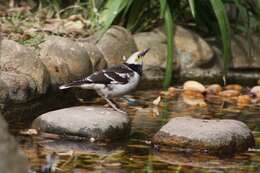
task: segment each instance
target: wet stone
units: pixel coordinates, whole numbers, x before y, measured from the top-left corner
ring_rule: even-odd
[[[95,141],[100,140],[108,140],[108,141],[117,139],[121,139],[127,137],[130,130],[130,122],[128,116],[124,114],[117,112],[110,108],[99,107],[83,106],[74,107],[66,108],[46,113],[40,116],[34,121],[32,127],[44,132],[53,133],[64,135],[85,137],[89,139],[89,140],[94,137]]]
[[[189,117],[178,117],[172,119],[157,132],[153,138],[153,143],[162,146],[167,146],[180,148],[191,149],[198,151],[208,152],[214,154],[228,155],[236,152],[240,152],[245,151],[249,148],[254,146],[254,138],[250,130],[247,125],[240,121],[227,119],[223,120],[211,120],[197,119]]]
[[[27,162],[25,157],[18,151],[17,146],[15,142],[15,139],[8,133],[8,129],[7,124],[2,117],[1,113],[0,116],[0,153],[1,157],[0,168],[0,172],[3,173],[26,173],[27,171]]]

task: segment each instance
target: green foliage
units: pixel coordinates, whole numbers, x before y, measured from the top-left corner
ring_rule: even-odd
[[[170,85],[172,77],[173,56],[173,21],[172,16],[168,3],[164,0],[160,0],[161,8],[161,14],[164,18],[165,26],[166,30],[167,42],[167,60],[165,77],[164,84],[164,89],[168,88],[169,84]]]
[[[225,7],[221,0],[210,0],[211,4],[217,18],[217,19],[221,33],[222,42],[223,46],[223,56],[224,68],[223,73],[224,71],[224,77],[227,73],[228,69],[231,55],[230,40],[230,28],[228,18],[225,9]]]
[[[231,57],[231,49],[230,47],[231,33],[238,31],[238,29],[243,30],[249,38],[251,30],[259,31],[260,15],[260,0],[254,0],[250,1],[244,0],[214,0],[206,1],[202,0],[198,1],[192,0],[178,0],[172,1],[168,0],[124,0],[126,1],[118,0],[113,1],[106,1],[105,8],[101,10],[104,16],[107,16],[108,20],[104,24],[104,30],[114,23],[122,24],[128,28],[132,32],[148,30],[152,28],[161,21],[163,17],[165,26],[167,38],[167,64],[164,85],[165,88],[170,84],[173,58],[173,39],[174,23],[187,24],[187,22],[196,22],[198,30],[207,31],[206,34],[218,37],[220,34],[220,38],[223,49],[223,76],[227,74]],[[230,22],[229,12],[227,7],[234,7],[234,5],[237,12],[235,19]],[[248,44],[250,48],[250,39],[248,39]],[[237,16],[239,16],[239,20],[237,20]],[[162,18],[159,18],[159,13]],[[234,21],[240,21],[237,23]]]
[[[92,27],[101,28],[101,35],[113,24],[119,24],[124,26],[132,32],[146,31],[150,30],[164,22],[167,38],[167,66],[165,76],[164,87],[168,86],[171,80],[171,76],[173,56],[173,44],[174,26],[176,23],[190,27],[191,26],[205,36],[217,37],[219,41],[218,43],[222,45],[223,55],[223,75],[227,74],[231,58],[230,41],[232,33],[233,34],[239,33],[247,37],[247,42],[248,48],[250,48],[251,42],[251,36],[253,32],[260,36],[260,0],[178,0],[98,0],[42,0],[38,1],[34,0],[26,0],[28,1],[40,2],[40,6],[50,6],[56,13],[59,18],[60,11],[76,3],[83,7],[80,9],[87,9],[83,12],[87,13],[86,17],[92,22]],[[250,56],[250,50],[247,55]]]

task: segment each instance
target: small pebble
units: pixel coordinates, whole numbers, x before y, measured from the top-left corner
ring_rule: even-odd
[[[95,138],[91,137],[90,140],[91,143],[94,143],[95,142]]]
[[[222,91],[222,87],[218,84],[211,84],[213,85],[209,85],[206,89],[207,94],[216,94],[216,95],[220,93]]]
[[[191,99],[193,98],[197,99],[200,98],[198,99],[203,99],[204,98],[203,94],[202,94],[199,92],[194,91],[190,90],[186,90],[183,92],[183,96],[187,97]]]
[[[176,92],[176,88],[174,87],[169,87],[168,90],[169,93],[175,93]]]
[[[242,86],[238,84],[228,84],[230,85],[226,85],[224,88],[227,90],[235,90],[239,92],[241,92],[242,88]]]
[[[250,93],[254,94],[257,98],[260,98],[260,86],[254,86],[250,91]]]
[[[188,90],[202,93],[206,91],[206,88],[200,83],[196,81],[188,81],[184,83],[183,88],[184,90]]]
[[[240,95],[239,97],[238,95],[237,101],[237,105],[240,106],[246,106],[250,104],[251,102],[251,97],[247,95]]]
[[[220,96],[225,97],[235,97],[240,95],[240,92],[236,90],[224,90],[226,91],[221,91],[219,94]]]

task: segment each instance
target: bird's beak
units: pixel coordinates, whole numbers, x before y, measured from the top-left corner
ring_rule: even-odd
[[[142,57],[146,55],[145,54],[151,49],[148,48],[146,49],[145,50],[140,52],[139,55],[140,56]]]

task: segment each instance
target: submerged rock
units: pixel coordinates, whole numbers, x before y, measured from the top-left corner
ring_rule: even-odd
[[[27,173],[27,165],[26,158],[18,151],[17,146],[15,142],[15,139],[8,133],[8,129],[7,124],[2,117],[1,113],[0,116],[0,154],[1,156],[0,169],[2,173]]]
[[[206,151],[210,153],[221,154],[232,154],[236,152],[246,151],[249,148],[254,146],[254,138],[250,130],[247,125],[242,122],[235,120],[228,120],[230,119],[222,120],[211,120],[197,119],[189,117],[178,117],[172,119],[157,132],[153,138],[153,142],[156,144],[182,148],[191,149],[202,151]]]
[[[103,53],[105,60],[106,60],[109,67],[114,65],[123,63],[124,61],[123,56],[127,57],[131,55],[133,53],[137,51],[137,48],[134,40],[131,34],[125,28],[118,26],[114,26],[107,30],[107,31],[99,41],[98,40],[97,46],[102,53]]]
[[[92,72],[92,66],[87,50],[80,46],[75,42],[67,38],[60,37],[56,36],[48,36],[45,41],[40,46],[40,57],[42,61],[47,68],[50,75],[51,83],[52,87],[55,88],[64,83],[81,78],[88,75]]]
[[[66,108],[46,113],[38,117],[33,123],[33,127],[45,132],[54,133],[63,135],[80,136],[87,137],[88,139],[93,138],[96,140],[111,140],[116,139],[123,138],[127,136],[130,130],[130,122],[128,116],[108,108],[96,107],[79,106],[75,107]]]

